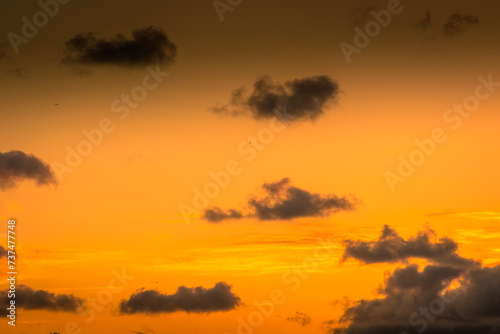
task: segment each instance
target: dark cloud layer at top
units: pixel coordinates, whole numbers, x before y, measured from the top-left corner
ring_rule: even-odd
[[[35,290],[25,285],[21,284],[16,286],[15,297],[16,308],[21,308],[27,310],[42,310],[60,312],[76,312],[84,306],[84,300],[77,297],[71,294],[57,294],[51,293],[45,290]],[[1,291],[0,313],[4,315],[11,300],[8,297],[8,289]]]
[[[441,239],[440,243],[429,243],[425,233],[420,232],[418,236],[405,241],[386,226],[383,235],[392,237],[385,239],[381,237],[377,242],[365,243],[360,248],[363,255],[370,253],[370,259],[378,260],[406,258],[401,254],[403,249],[408,248],[410,253],[435,260],[436,264],[426,266],[420,271],[418,265],[412,264],[396,269],[386,277],[384,284],[380,287],[378,293],[382,296],[372,299],[362,299],[348,305],[340,319],[330,322],[334,326],[330,330],[330,334],[345,334],[420,333],[441,334],[500,334],[500,266],[490,268],[482,267],[478,264],[469,266],[457,266],[455,261],[440,261],[455,254],[456,244],[452,239]],[[351,245],[346,243],[346,252]],[[421,250],[415,253],[415,249]]]
[[[457,13],[450,16],[448,20],[445,24],[443,30],[444,33],[449,36],[455,35],[464,32],[468,28],[473,25],[479,24],[479,18],[473,15],[462,15]]]
[[[161,29],[152,27],[133,30],[131,39],[126,39],[123,35],[119,34],[110,39],[101,38],[97,38],[94,33],[85,33],[79,34],[66,42],[66,52],[61,63],[71,65],[71,64],[90,65],[113,65],[133,67],[160,63],[171,64],[175,60],[177,53],[177,47],[167,36]]]
[[[274,82],[270,76],[264,76],[257,79],[253,86],[253,90],[248,96],[244,87],[238,89],[233,91],[230,104],[211,108],[213,112],[226,114],[239,115],[249,115],[256,119],[268,119],[274,117],[279,113],[286,109],[291,121],[301,121],[314,120],[324,114],[327,103],[337,99],[339,92],[339,87],[337,83],[328,76],[322,75],[287,81],[283,84]]]
[[[451,239],[447,238],[440,238],[438,242],[432,243],[431,238],[434,234],[433,230],[421,231],[415,236],[405,240],[394,230],[390,226],[385,225],[378,240],[374,241],[344,240],[344,248],[343,261],[349,258],[354,258],[368,264],[374,263],[406,261],[410,258],[423,258],[436,263],[445,264],[453,266],[466,267],[480,265],[475,261],[461,257],[456,253],[459,245]]]
[[[316,217],[328,215],[340,211],[345,211],[354,210],[355,206],[355,200],[344,197],[339,197],[335,195],[325,195],[314,193],[292,186],[289,178],[285,178],[277,182],[266,183],[262,185],[261,190],[263,193],[263,197],[251,197],[248,201],[248,205],[250,209],[250,213],[245,215],[240,210],[232,209],[225,211],[217,207],[208,208],[204,211],[203,218],[212,223],[217,223],[227,219],[237,219],[245,217],[254,217],[260,220],[289,220],[302,217]]]
[[[0,190],[4,190],[15,187],[20,181],[27,179],[31,179],[36,181],[38,185],[56,184],[55,177],[49,165],[46,164],[41,160],[33,155],[18,151],[10,151],[5,153],[0,152]]]
[[[240,303],[240,298],[231,291],[231,286],[223,282],[219,282],[212,288],[204,288],[200,286],[192,288],[182,286],[178,288],[175,294],[163,294],[156,290],[140,290],[135,293],[127,300],[122,300],[119,306],[120,312],[124,314],[147,313],[169,313],[181,311],[202,313],[207,312],[227,311],[236,308]]]

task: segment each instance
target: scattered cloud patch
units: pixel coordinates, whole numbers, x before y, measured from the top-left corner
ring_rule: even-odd
[[[231,219],[239,219],[245,217],[256,218],[261,221],[270,220],[291,220],[295,218],[308,217],[320,217],[330,215],[337,212],[355,210],[356,199],[352,198],[342,197],[332,194],[324,195],[307,191],[291,185],[291,181],[288,177],[276,182],[264,183],[260,189],[261,196],[251,196],[247,203],[250,212],[244,215],[241,210],[234,209],[224,210],[217,207],[206,208],[202,217],[211,223],[218,223],[224,220]]]
[[[295,122],[302,121],[313,121],[325,114],[328,102],[337,100],[339,93],[339,87],[336,81],[325,75],[315,76],[291,80],[284,83],[274,82],[272,78],[266,75],[257,79],[250,94],[247,93],[244,87],[234,90],[229,103],[225,105],[220,105],[210,109],[212,112],[237,116],[243,115],[250,116],[256,120],[274,118],[278,112],[286,108],[291,120]]]

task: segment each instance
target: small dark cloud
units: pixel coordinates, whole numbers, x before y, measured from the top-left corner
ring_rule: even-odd
[[[297,311],[295,315],[292,317],[287,317],[286,320],[288,321],[295,322],[302,326],[305,326],[310,324],[311,322],[311,318],[307,314],[300,312]]]
[[[262,119],[268,119],[276,116],[281,110],[286,110],[289,115],[289,119],[295,121],[311,121],[316,119],[324,114],[328,102],[337,100],[339,92],[339,87],[336,81],[325,75],[315,76],[287,81],[284,83],[274,82],[272,78],[266,75],[256,80],[251,93],[247,94],[246,89],[242,87],[233,91],[229,104],[224,105],[211,108],[210,110],[216,113],[228,114],[236,116],[243,115],[249,115],[257,120]]]
[[[450,16],[446,23],[444,24],[443,31],[444,35],[453,36],[457,34],[462,33],[471,26],[479,24],[479,20],[477,16],[471,15],[462,15],[457,13]]]
[[[170,295],[161,293],[157,290],[148,290],[140,289],[127,300],[122,300],[119,306],[119,309],[122,314],[146,313],[150,314],[180,312],[178,311],[201,313],[209,312],[226,311],[234,309],[240,304],[240,298],[231,291],[231,286],[224,282],[219,282],[212,288],[204,288],[200,286],[191,288],[183,286],[179,287],[175,293]]]
[[[387,262],[391,263],[395,262],[406,261],[411,258],[423,258],[433,262],[447,265],[463,267],[477,266],[479,263],[473,260],[464,258],[457,254],[458,244],[451,239],[444,237],[435,242],[430,239],[435,236],[434,232],[430,229],[418,232],[417,236],[405,240],[394,230],[390,226],[385,225],[377,241],[344,240],[344,253],[342,259],[344,261],[349,258],[353,258],[367,264]]]
[[[234,209],[230,209],[226,211],[223,210],[217,207],[213,207],[211,208],[205,209],[203,216],[203,218],[207,220],[208,221],[216,223],[229,219],[239,219],[244,217],[244,215],[239,211]]]
[[[292,186],[289,178],[285,178],[280,181],[262,184],[261,188],[262,196],[258,197],[252,196],[247,203],[250,213],[244,215],[240,210],[230,209],[226,211],[217,207],[207,208],[202,217],[208,221],[213,223],[217,223],[227,219],[237,219],[245,217],[252,217],[262,221],[265,220],[289,220],[302,217],[319,217],[329,215],[341,211],[345,211],[354,210],[356,200],[345,197],[339,197],[333,194],[325,195],[314,193]]]
[[[80,33],[65,43],[65,55],[61,61],[61,63],[69,65],[114,65],[127,67],[142,66],[159,63],[170,64],[174,62],[177,54],[177,47],[160,28],[152,27],[141,29],[137,29],[132,32],[132,38],[128,39],[119,33],[111,39],[98,38],[95,33]]]
[[[0,259],[4,257],[7,257],[8,253],[8,250],[2,246],[0,244]]]
[[[430,11],[426,11],[425,16],[422,20],[417,23],[416,26],[424,30],[426,30],[432,26],[432,22],[431,13]]]
[[[25,285],[21,284],[16,286],[15,296],[16,308],[21,308],[27,310],[43,310],[57,312],[76,312],[84,306],[84,300],[71,294],[57,294],[51,293],[45,290],[35,290]],[[11,299],[7,297],[9,289],[1,291],[0,308],[1,309],[0,313],[6,314],[7,308]]]
[[[33,155],[25,153],[21,151],[10,151],[4,153],[0,152],[0,190],[4,191],[4,190],[15,187],[20,182],[28,179],[35,180],[39,186],[41,185],[56,184],[55,177],[49,165]]]

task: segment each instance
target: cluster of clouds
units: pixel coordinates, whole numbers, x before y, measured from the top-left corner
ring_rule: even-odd
[[[443,35],[448,37],[452,37],[463,33],[472,27],[479,24],[479,19],[476,15],[468,14],[464,15],[459,13],[455,13],[450,15],[442,25],[439,31]],[[429,30],[434,26],[434,22],[433,15],[430,11],[426,11],[425,17],[416,24],[416,26],[424,30]]]
[[[118,310],[120,314],[133,314],[140,313],[153,314],[178,312],[197,313],[208,313],[222,311],[227,311],[237,308],[241,303],[240,298],[232,291],[232,287],[228,284],[224,282],[218,282],[211,288],[204,288],[201,286],[189,288],[181,285],[174,294],[164,294],[156,290],[150,290],[140,289],[128,298],[121,301]],[[15,295],[16,307],[27,310],[42,310],[54,312],[63,312],[76,313],[85,309],[85,301],[82,299],[71,294],[55,294],[45,290],[35,290],[28,286],[21,284],[16,286]],[[9,289],[1,291],[0,306],[0,315],[6,315],[10,300],[8,297]]]
[[[204,210],[202,218],[212,223],[219,223],[225,220],[232,219],[238,219],[246,217],[255,218],[261,221],[278,220],[291,220],[295,218],[312,217],[320,217],[332,214],[341,211],[349,211],[355,209],[356,199],[352,198],[342,197],[332,194],[325,195],[311,192],[291,185],[291,180],[284,177],[281,181],[265,183],[260,188],[261,196],[251,196],[247,203],[248,209],[248,213],[243,213],[243,211],[238,209],[232,209],[224,210],[218,207],[210,207]]]
[[[404,266],[396,269],[388,275],[378,292],[381,297],[359,300],[347,306],[341,318],[332,322],[333,326],[329,331],[333,334],[421,333],[438,334],[500,333],[500,266],[490,267],[482,267],[479,262],[461,257],[457,254],[457,243],[445,237],[431,243],[429,236],[434,233],[429,230],[420,232],[415,236],[404,241],[391,227],[385,226],[379,239],[371,242],[356,240],[345,241],[344,259],[349,258],[357,259],[363,263],[388,263],[401,262]],[[411,258],[426,258],[430,263],[422,269],[417,265],[406,263]]]
[[[21,151],[14,150],[7,152],[0,152],[0,190],[4,191],[8,189],[16,187],[19,183],[25,180],[34,180],[38,186],[45,185],[56,184],[57,182],[54,174],[49,165],[45,163],[39,158],[31,154],[27,154]]]

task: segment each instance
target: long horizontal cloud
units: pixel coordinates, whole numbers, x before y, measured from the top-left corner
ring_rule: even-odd
[[[445,237],[434,243],[430,240],[434,232],[432,230],[420,231],[417,235],[406,240],[401,237],[398,233],[389,226],[385,225],[377,241],[344,240],[344,253],[342,259],[344,261],[349,258],[353,258],[368,264],[386,262],[392,263],[394,262],[405,261],[411,258],[423,258],[436,263],[445,264],[454,266],[465,267],[480,265],[475,261],[461,257],[456,253],[459,245],[451,239]]]
[[[224,282],[219,282],[212,288],[204,288],[200,286],[191,288],[180,286],[174,294],[163,294],[156,290],[140,290],[135,293],[127,300],[122,300],[119,306],[120,312],[124,314],[147,313],[153,314],[156,313],[169,313],[181,311],[202,313],[207,312],[227,311],[236,308],[240,303],[240,298],[231,291],[231,286]]]
[[[339,87],[336,81],[325,75],[315,76],[292,80],[281,83],[274,82],[271,77],[266,75],[257,79],[254,84],[252,92],[247,95],[244,87],[238,89],[232,92],[231,102],[228,104],[211,108],[212,111],[217,113],[237,115],[249,115],[256,119],[268,119],[276,116],[286,118],[287,121],[299,121],[314,120],[323,115],[328,102],[336,100],[339,93]]]
[[[21,151],[10,151],[4,153],[0,152],[0,190],[4,190],[15,187],[20,182],[28,179],[36,181],[37,185],[41,185],[56,184],[56,179],[49,165],[45,163],[40,159],[30,154],[26,154]]]
[[[15,295],[15,303],[16,308],[21,308],[27,310],[42,310],[58,312],[76,312],[84,306],[84,300],[71,294],[56,294],[43,290],[37,290],[25,285],[21,284],[16,286]],[[0,314],[4,315],[8,306],[9,306],[10,300],[8,297],[9,288],[5,290],[1,291]]]
[[[256,218],[260,220],[289,220],[302,217],[314,217],[325,216],[340,211],[345,211],[354,210],[355,206],[355,199],[350,199],[346,197],[339,197],[333,194],[325,195],[314,193],[292,186],[289,178],[285,178],[279,181],[263,184],[260,190],[264,196],[257,197],[253,196],[248,200],[249,214],[243,214],[242,211],[235,209],[224,210],[217,207],[206,208],[202,218],[213,223],[218,223],[224,220],[231,219],[239,219],[245,217],[249,217]]]
[[[65,43],[65,55],[61,61],[61,63],[69,65],[73,64],[88,65],[114,65],[130,67],[137,66],[142,66],[159,63],[169,64],[175,61],[177,53],[177,47],[167,36],[161,29],[153,27],[141,29],[137,29],[132,32],[132,38],[128,39],[119,33],[111,39],[97,38],[95,33],[82,33],[77,35]]]
[[[330,330],[330,334],[362,334],[407,333],[456,334],[474,334],[481,333],[500,334],[500,266],[488,268],[478,265],[468,266],[456,266],[452,263],[437,263],[425,266],[422,271],[416,264],[410,264],[405,267],[396,269],[387,277],[378,292],[382,296],[374,299],[364,299],[356,301],[345,309],[343,315],[337,320],[330,322],[333,326]],[[448,239],[453,244],[457,245],[453,240]],[[391,259],[399,257],[394,255]]]

